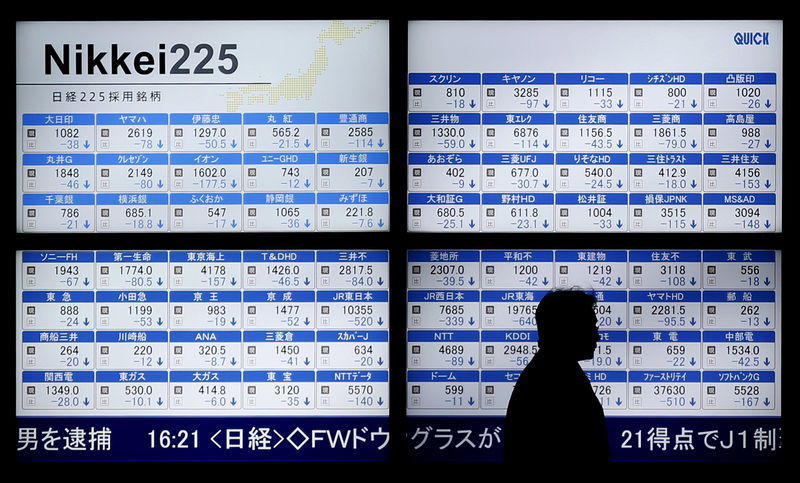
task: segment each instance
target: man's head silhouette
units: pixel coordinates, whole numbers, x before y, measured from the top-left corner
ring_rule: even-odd
[[[579,290],[556,290],[545,295],[539,303],[536,312],[536,317],[539,339],[539,347],[546,350],[552,354],[556,354],[574,360],[584,360],[592,358],[596,347],[596,343],[600,340],[594,308],[597,301],[596,297]]]

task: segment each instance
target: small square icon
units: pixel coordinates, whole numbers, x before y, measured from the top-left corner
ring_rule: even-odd
[[[321,171],[321,176],[327,177],[330,176],[330,168],[322,168]]]
[[[712,355],[716,353],[716,346],[708,346],[707,349],[707,354],[708,354]]]
[[[35,346],[28,346],[26,349],[26,354],[29,355],[35,355],[36,351],[36,350]]]
[[[487,305],[485,308],[485,313],[488,314],[494,314],[495,309],[494,306],[490,305]]]
[[[175,128],[174,131],[174,137],[182,137],[183,135],[183,129],[181,128]]]
[[[417,345],[413,345],[415,346],[412,346],[412,354],[420,354],[421,352],[421,347]]]
[[[422,174],[422,169],[420,168],[413,168],[412,171],[412,175],[416,177],[420,177]]]
[[[423,136],[422,135],[422,129],[420,128],[413,128],[412,131],[412,136],[417,137]]]
[[[321,128],[321,136],[326,137],[330,136],[330,128],[324,127],[326,128]]]
[[[100,393],[103,395],[108,395],[110,391],[109,388],[110,390],[109,386],[105,386],[105,385],[100,387]]]
[[[34,306],[28,306],[27,309],[27,314],[30,315],[35,315],[36,311],[36,307]]]
[[[27,129],[27,137],[30,138],[35,138],[36,136],[36,130],[34,129]]]
[[[633,313],[637,315],[643,314],[642,313],[642,306],[636,305],[633,308]]]
[[[569,135],[569,128],[561,128],[560,131],[560,136],[563,137],[568,137]]]
[[[711,217],[716,217],[716,209],[714,208],[709,208],[708,211],[708,216]]]
[[[28,209],[27,212],[27,216],[31,218],[36,217],[36,209]]]
[[[633,393],[637,395],[642,394],[642,390],[641,386],[634,386],[633,389]]]
[[[107,178],[110,177],[110,169],[104,168],[105,169],[101,169],[101,177]]]
[[[637,275],[639,275],[643,273],[643,267],[638,265],[635,265],[633,268],[633,273]]]
[[[101,346],[100,349],[100,354],[103,355],[108,355],[109,353],[109,346]]]
[[[634,136],[637,137],[642,137],[643,135],[643,129],[641,128],[634,128]]]
[[[713,315],[716,314],[716,306],[708,306],[707,309],[707,314]]]
[[[182,353],[182,346],[175,346],[174,349],[174,354],[179,355],[183,354]]]
[[[641,208],[635,208],[634,211],[634,217],[642,217],[643,215],[643,209]]]
[[[101,210],[101,217],[109,217],[110,215],[110,209],[104,208],[102,209]]]
[[[324,275],[326,275],[330,273],[330,266],[322,266],[320,270],[320,273]]]
[[[256,394],[256,386],[250,385],[247,388],[247,392],[249,395],[253,395]]]
[[[559,211],[559,216],[562,217],[568,217],[569,215],[569,209],[567,208],[561,208]]]
[[[495,97],[496,93],[496,92],[495,88],[487,88],[486,93],[487,97]]]
[[[106,138],[110,136],[110,130],[106,128],[102,128],[104,129],[101,129],[101,137]]]
[[[643,88],[635,88],[634,91],[634,96],[637,97],[642,97],[643,95]]]
[[[183,168],[175,168],[174,171],[174,176],[178,177],[182,177],[183,175]]]
[[[34,395],[35,393],[35,386],[28,386],[26,389],[26,393],[30,395]]]
[[[715,386],[708,386],[707,389],[707,394],[712,395],[713,395],[716,393],[716,389]]]
[[[715,168],[709,168],[708,171],[708,176],[711,177],[716,177],[717,175],[717,169]]]
[[[257,132],[256,128],[248,128],[247,132],[249,137],[255,137]]]
[[[250,345],[251,346],[247,346],[247,353],[250,355],[256,354],[256,346]]]
[[[417,305],[413,305],[415,306],[412,306],[412,314],[420,314],[421,312],[421,307]]]
[[[26,273],[29,275],[35,275],[36,273],[36,267],[34,266],[28,266],[26,269]]]
[[[488,385],[490,386],[486,386],[485,391],[486,394],[494,394],[494,386]]]
[[[247,311],[248,315],[255,315],[257,311],[256,310],[256,306],[252,306],[252,305],[247,307]]]
[[[101,275],[108,275],[110,270],[108,266],[102,266],[101,265],[100,270]]]
[[[564,265],[560,266],[559,267],[559,274],[566,275],[564,274],[568,274],[568,266]]]
[[[256,266],[247,266],[247,272],[249,275],[253,275],[256,274]]]
[[[257,169],[255,168],[248,168],[248,175],[249,177],[253,177],[257,176]]]
[[[181,208],[175,208],[174,212],[174,216],[177,217],[182,217],[183,215],[183,209]]]
[[[560,96],[563,97],[568,97],[569,95],[569,89],[567,88],[561,88],[560,91]]]
[[[324,305],[322,306],[321,307],[321,313],[324,314],[329,314],[330,312],[330,306]]]
[[[179,265],[174,267],[174,274],[177,275],[181,275],[182,273],[182,266]]]
[[[421,208],[413,208],[412,211],[412,216],[418,217],[421,216]]]
[[[421,272],[421,267],[417,265],[413,265],[415,266],[412,266],[412,274],[420,274]]]
[[[633,354],[640,355],[642,354],[642,347],[640,346],[633,346]]]
[[[420,394],[421,389],[420,386],[416,385],[413,385],[411,389],[412,390],[412,394]]]
[[[422,89],[420,88],[413,88],[412,91],[412,95],[415,97],[421,97],[422,95]]]
[[[27,176],[31,178],[37,177],[36,176],[36,169],[28,169],[27,172]]]
[[[494,346],[490,345],[489,345],[485,347],[485,353],[488,354],[494,354]]]
[[[326,346],[321,346],[320,351],[321,354],[326,355],[330,354],[330,346],[324,345]]]
[[[707,267],[707,274],[716,274],[716,266],[712,265],[711,265]]]
[[[174,389],[174,394],[182,394],[182,386],[175,386]]]
[[[330,208],[322,208],[321,211],[321,216],[330,216]]]
[[[248,216],[252,217],[257,216],[257,209],[255,208],[248,208],[247,212],[248,214]]]
[[[708,96],[712,97],[716,97],[717,95],[717,89],[715,88],[709,88],[708,91]]]
[[[495,168],[487,168],[486,172],[486,176],[489,177],[494,177],[495,175]]]
[[[174,309],[174,314],[178,315],[182,315],[183,311],[182,308],[182,306],[175,306]]]
[[[494,274],[495,272],[495,267],[492,265],[488,265],[490,266],[486,266],[486,274]]]
[[[569,169],[567,168],[561,168],[559,171],[560,176],[563,177],[568,177],[569,175]]]
[[[717,135],[717,129],[715,128],[709,128],[708,131],[708,136],[711,137],[716,137]]]
[[[110,310],[109,306],[102,306],[101,305],[100,310],[101,315],[108,315],[110,311]]]
[[[487,137],[494,137],[496,132],[495,128],[487,128],[486,133]]]
[[[493,208],[487,208],[486,211],[486,216],[489,217],[494,217],[495,215],[495,209]]]
[[[642,177],[643,175],[643,169],[641,168],[635,168],[634,171],[634,176],[637,177]]]

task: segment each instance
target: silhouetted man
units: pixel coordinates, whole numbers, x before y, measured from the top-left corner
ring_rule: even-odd
[[[578,361],[592,358],[599,339],[596,316],[594,312],[596,297],[580,291],[564,290],[548,293],[540,302],[536,312],[539,340],[539,350],[518,379],[509,402],[505,423],[505,459],[512,462],[544,464],[561,462],[579,465],[589,462],[609,462],[610,454],[607,431],[603,409]]]

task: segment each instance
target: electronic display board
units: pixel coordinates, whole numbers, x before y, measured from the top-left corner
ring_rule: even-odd
[[[580,362],[607,417],[613,460],[774,460],[779,455],[781,431],[781,251],[756,250],[440,250],[409,250],[407,256],[407,402],[409,449],[413,459],[502,459],[503,417],[517,377],[538,351],[536,305],[552,289],[577,287],[595,295],[600,338],[592,359]],[[559,404],[559,394],[547,394],[554,405]]]
[[[372,250],[164,251],[54,251],[17,251],[16,388],[18,459],[39,461],[240,460],[386,460],[389,440],[389,252]]]
[[[504,21],[484,22],[411,21],[408,28],[408,230],[428,232],[781,232],[782,150],[783,33],[780,21]]]
[[[407,450],[400,460],[492,461],[502,458],[505,409],[516,379],[538,350],[537,302],[553,288],[580,287],[597,295],[601,340],[593,358],[581,364],[607,417],[614,461],[773,461],[782,457],[781,270],[783,118],[782,22],[763,21],[658,21],[408,22],[408,74],[396,70],[394,100],[406,102],[407,159],[407,192],[407,233],[391,240],[400,280],[406,279],[406,300],[389,301],[388,232],[365,250],[324,250],[326,243],[293,244],[310,232],[389,231],[389,21],[322,21],[17,22],[16,30],[16,212],[15,401],[17,461],[389,461],[390,397],[393,393],[392,438]],[[568,239],[576,233],[669,233],[661,243],[649,238],[588,250]],[[496,248],[515,245],[510,233],[567,232],[567,245],[540,243],[535,250]],[[768,233],[776,243],[758,245],[732,238],[730,251],[700,240],[707,232]],[[103,249],[132,232],[166,233],[157,250]],[[443,232],[483,232],[468,249],[441,249]],[[186,250],[176,232],[203,232],[219,250]],[[289,249],[261,249],[245,232],[279,232]],[[117,233],[107,245],[66,243],[98,232]],[[389,372],[389,339],[406,363],[406,371]],[[36,233],[57,234],[53,251],[42,250]],[[589,246],[605,246],[602,234]]]
[[[16,90],[18,232],[237,232],[388,231],[389,148],[388,21],[115,22],[18,22]]]

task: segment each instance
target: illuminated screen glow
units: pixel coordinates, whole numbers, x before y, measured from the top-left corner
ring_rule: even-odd
[[[18,232],[288,232],[388,230],[389,149],[388,80],[388,21],[290,21],[284,22],[205,22],[17,23]]]
[[[108,446],[81,440],[89,448],[77,459],[222,459],[349,460],[386,458],[389,406],[389,302],[388,251],[140,251],[26,251],[17,253],[17,415],[20,432],[20,457],[34,459],[74,459],[73,452],[46,451],[47,427],[88,430],[108,428]],[[309,442],[314,430],[344,436],[350,443],[335,438]],[[215,439],[222,448],[209,441],[217,429],[235,436]],[[364,437],[362,427],[371,440],[355,448],[353,436]],[[187,449],[186,455],[170,454],[169,449]]]
[[[782,24],[778,22],[658,21],[552,22],[411,22],[409,27],[408,126],[408,229],[417,232],[777,232],[781,231],[782,111]]]

